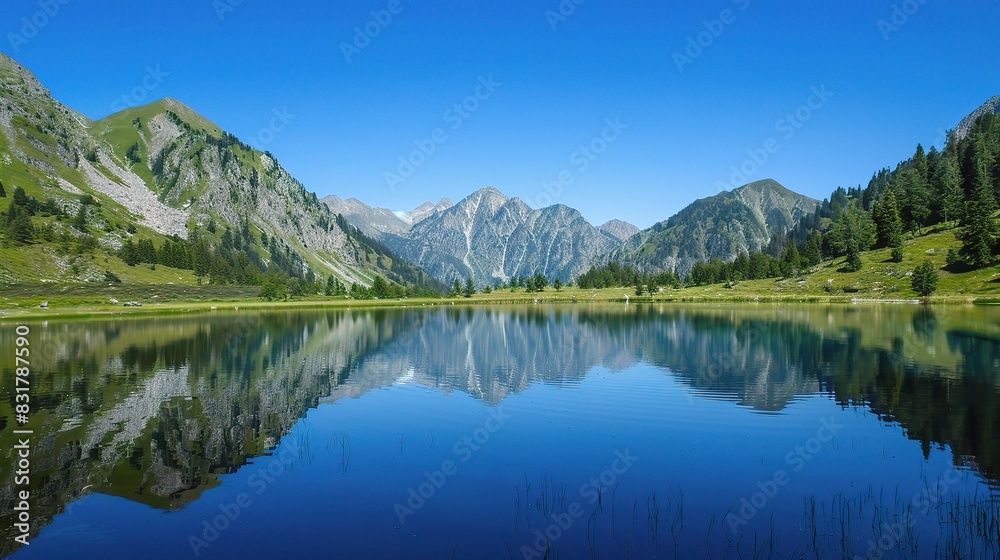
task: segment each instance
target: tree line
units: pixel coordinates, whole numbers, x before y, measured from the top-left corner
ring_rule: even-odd
[[[838,188],[811,213],[801,218],[789,232],[776,234],[764,251],[740,255],[732,262],[713,261],[695,263],[688,281],[697,285],[752,279],[787,277],[828,259],[845,257],[845,271],[861,270],[861,253],[872,249],[890,248],[893,262],[903,261],[902,247],[906,236],[919,236],[932,227],[958,227],[959,249],[949,252],[948,265],[954,269],[976,269],[992,265],[1000,252],[1000,232],[994,215],[1000,205],[1000,115],[988,114],[979,118],[966,137],[960,139],[952,131],[942,152],[933,147],[928,152],[919,144],[912,157],[898,164],[895,169],[885,168],[875,173],[866,188],[848,189]]]

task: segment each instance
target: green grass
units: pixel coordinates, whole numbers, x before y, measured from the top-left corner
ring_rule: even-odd
[[[39,310],[36,314],[52,313],[58,315],[66,314],[95,313],[133,309],[123,307],[124,302],[135,301],[154,307],[181,303],[186,305],[190,304],[259,301],[256,296],[260,289],[256,287],[172,285],[164,284],[74,284],[22,283],[16,284],[0,285],[0,306],[10,314],[23,315],[26,310],[37,310],[42,302],[49,302],[49,310]],[[118,304],[111,303],[111,298],[118,299]]]
[[[934,303],[979,303],[1000,304],[1000,265],[967,272],[951,272],[943,269],[949,247],[959,247],[955,230],[941,227],[906,242],[902,263],[889,263],[890,249],[866,252],[862,258],[863,268],[856,272],[843,272],[844,258],[834,259],[793,278],[743,281],[730,288],[723,285],[697,286],[664,290],[652,296],[636,297],[632,287],[592,290],[569,287],[557,292],[551,287],[540,293],[527,293],[522,289],[504,289],[474,296],[385,300],[352,300],[342,297],[307,296],[283,302],[263,302],[257,297],[258,287],[200,286],[191,272],[158,266],[153,270],[147,265],[129,267],[116,257],[102,254],[80,257],[80,264],[114,272],[126,282],[113,287],[102,283],[74,284],[57,275],[54,248],[43,246],[12,247],[0,246],[0,271],[5,276],[33,281],[0,286],[0,312],[4,317],[101,315],[112,313],[167,313],[201,311],[213,309],[248,309],[387,306],[408,306],[614,302],[707,302],[848,303],[860,301],[918,300],[906,274],[927,258],[939,268],[938,292],[926,301]],[[144,303],[143,308],[122,308],[121,303],[134,300]],[[49,309],[37,308],[42,301],[49,301]],[[57,282],[39,282],[51,278],[63,279]],[[110,303],[112,296],[120,301],[117,306]]]
[[[905,242],[903,250],[904,257],[901,263],[890,262],[890,248],[866,252],[862,257],[863,267],[857,272],[844,272],[845,259],[841,258],[824,263],[818,267],[789,279],[745,281],[730,289],[720,285],[680,290],[683,295],[717,294],[716,298],[728,296],[734,298],[751,296],[770,297],[813,297],[842,295],[852,298],[877,299],[915,299],[920,297],[912,289],[910,278],[905,275],[925,260],[930,260],[939,270],[939,284],[934,299],[968,300],[980,297],[1000,297],[1000,266],[958,273],[944,270],[948,248],[961,246],[955,235],[958,230],[941,228]]]

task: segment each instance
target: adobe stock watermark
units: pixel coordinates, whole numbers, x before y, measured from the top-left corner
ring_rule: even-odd
[[[344,41],[340,42],[340,48],[345,60],[348,64],[352,62],[354,57],[360,54],[371,45],[373,40],[381,35],[383,31],[391,25],[395,18],[403,12],[405,8],[400,0],[390,0],[385,8],[371,11],[371,19],[362,26],[355,26],[354,35],[351,42]]]
[[[878,539],[869,539],[865,556],[854,555],[854,560],[880,560],[887,556],[892,556],[891,551],[898,547],[917,525],[917,520],[913,511],[925,516],[931,512],[932,508],[936,508],[950,491],[951,487],[961,482],[962,476],[953,468],[949,468],[944,474],[942,478],[932,485],[928,485],[912,497],[908,503],[910,507],[903,512],[900,520],[892,523],[886,522],[877,527],[879,531]]]
[[[159,64],[154,67],[151,65],[146,67],[146,72],[140,83],[130,90],[114,100],[110,106],[111,112],[116,113],[135,106],[142,105],[149,98],[151,93],[158,89],[170,74],[162,70]]]
[[[236,8],[243,4],[243,0],[212,0],[212,6],[215,11],[220,22],[224,22],[227,14],[234,12]]]
[[[757,486],[758,490],[748,497],[742,497],[739,502],[739,508],[735,513],[731,511],[727,514],[725,520],[731,532],[735,535],[774,499],[783,487],[787,486],[792,479],[793,475],[801,472],[826,445],[832,441],[838,432],[844,428],[844,424],[837,424],[834,416],[820,420],[821,427],[817,430],[816,435],[787,453],[784,458],[785,464],[790,470],[780,468],[775,471],[769,480],[758,481]]]
[[[728,184],[722,181],[717,182],[720,191],[739,187],[749,182],[768,161],[771,157],[779,152],[782,146],[782,142],[790,141],[806,123],[814,117],[828,102],[835,94],[824,85],[812,86],[810,90],[810,95],[804,103],[778,120],[774,126],[775,132],[780,136],[765,138],[760,147],[747,149],[747,158],[741,164],[732,166]]]
[[[15,54],[20,52],[21,47],[37,36],[61,11],[72,0],[41,0],[37,3],[38,9],[32,15],[22,17],[20,21],[20,27],[17,32],[9,32],[7,38]]]
[[[575,173],[582,173],[587,171],[596,160],[608,150],[610,146],[620,139],[624,131],[630,128],[628,124],[622,122],[620,117],[604,119],[604,129],[589,142],[571,153],[569,159],[571,167],[565,169],[558,174],[555,180],[542,182],[543,191],[535,199],[535,207],[540,208],[547,207],[563,193],[564,189],[572,185],[576,179]]]
[[[276,108],[272,110],[272,116],[267,125],[259,130],[254,134],[253,139],[259,149],[265,147],[275,140],[276,135],[286,130],[289,124],[296,119],[296,115],[290,112],[286,106],[280,109]]]
[[[487,444],[493,435],[502,429],[505,423],[511,416],[503,412],[502,407],[499,406],[490,410],[488,417],[482,426],[458,441],[451,447],[455,460],[449,459],[443,461],[437,470],[424,472],[424,481],[416,486],[411,486],[408,490],[406,500],[395,503],[393,509],[400,527],[405,524],[407,518],[415,514],[427,504],[447,482],[452,477],[457,474],[460,466],[473,458],[475,454]]]
[[[621,476],[625,474],[639,458],[631,454],[630,449],[615,451],[615,458],[609,468],[584,483],[579,490],[579,495],[581,499],[573,502],[561,513],[555,512],[550,515],[552,521],[543,529],[535,530],[535,539],[531,545],[523,545],[520,550],[524,560],[541,559],[548,557],[548,551],[552,543],[558,541],[586,512],[581,500],[593,507],[598,505],[604,492],[614,487]]]
[[[683,73],[686,67],[702,56],[722,35],[728,27],[736,23],[739,15],[732,9],[727,8],[722,10],[717,18],[710,20],[703,20],[704,29],[696,35],[687,37],[687,45],[683,51],[675,51],[672,57],[679,73]],[[752,0],[731,0],[739,12],[747,10],[750,6]]]
[[[904,2],[892,5],[892,11],[888,19],[880,19],[877,23],[878,28],[883,37],[884,41],[889,41],[892,35],[903,28],[928,0],[905,0]]]
[[[552,30],[557,31],[559,25],[567,21],[569,17],[576,13],[578,7],[586,2],[586,0],[561,0],[556,8],[547,10],[544,15]]]
[[[200,533],[189,535],[188,542],[195,557],[199,557],[205,549],[209,548],[242,515],[243,511],[253,505],[255,497],[259,496],[265,492],[274,481],[288,471],[297,457],[296,452],[287,446],[276,456],[272,456],[266,467],[250,475],[246,482],[248,489],[241,492],[231,501],[218,506],[219,513],[210,518],[203,521]]]
[[[417,169],[423,165],[449,138],[449,131],[453,133],[459,130],[503,84],[495,80],[492,73],[486,76],[480,75],[476,86],[473,92],[460,102],[454,104],[443,113],[442,118],[446,127],[439,127],[434,129],[424,138],[414,140],[415,149],[407,154],[399,156],[396,170],[384,172],[384,178],[391,192],[395,192],[397,186],[402,184],[416,173]]]

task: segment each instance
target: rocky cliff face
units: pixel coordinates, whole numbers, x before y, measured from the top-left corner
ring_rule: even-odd
[[[647,270],[672,270],[683,276],[688,273],[695,262],[714,259],[733,260],[739,253],[760,250],[765,247],[774,233],[788,231],[801,216],[815,210],[818,201],[792,192],[775,181],[769,179],[746,185],[737,189],[694,202],[674,216],[631,238],[624,247],[612,253],[611,258],[633,263]]]
[[[212,220],[235,228],[247,222],[250,229],[266,233],[269,238],[275,237],[301,255],[305,263],[325,275],[332,271],[347,282],[366,283],[368,276],[359,270],[365,268],[345,231],[337,227],[331,213],[278,163],[272,154],[259,152],[219,129],[176,100],[165,99],[146,106],[130,109],[96,122],[93,132],[101,142],[98,158],[115,159],[133,176],[130,185],[134,191],[151,191],[162,204],[189,212],[195,227],[206,227]],[[123,146],[137,146],[137,161],[128,158]]]
[[[421,274],[343,227],[332,212],[280,165],[272,154],[251,148],[177,100],[165,99],[93,121],[57,102],[26,68],[0,53],[0,180],[9,192],[19,187],[38,201],[51,201],[69,216],[80,212],[82,195],[92,195],[93,204],[84,209],[86,228],[73,228],[64,221],[39,219],[33,225],[51,228],[51,232],[35,240],[29,250],[53,256],[40,262],[57,262],[53,240],[68,235],[78,239],[96,238],[94,245],[107,254],[78,262],[73,276],[52,266],[25,278],[24,266],[0,267],[0,276],[10,280],[81,281],[103,277],[95,262],[114,257],[114,251],[137,234],[160,245],[166,237],[186,238],[197,229],[210,244],[220,243],[224,231],[239,232],[249,260],[261,262],[264,268],[280,250],[285,261],[294,261],[295,274],[335,275],[344,282],[368,285],[376,272],[398,281]]]
[[[561,204],[539,210],[533,209],[518,198],[509,198],[495,188],[487,187],[479,190],[450,208],[436,213],[417,223],[405,234],[385,234],[380,238],[390,249],[427,270],[434,277],[447,283],[471,276],[479,287],[541,272],[551,279],[560,278],[565,281],[587,270],[601,256],[621,243],[612,236],[595,228],[577,211]]]
[[[973,125],[977,119],[985,114],[994,114],[1000,112],[1000,95],[991,98],[978,108],[960,121],[955,130],[955,133],[958,139],[964,139],[971,130]]]

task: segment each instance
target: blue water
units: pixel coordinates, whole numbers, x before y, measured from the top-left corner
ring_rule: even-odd
[[[263,558],[267,557],[338,558],[892,558],[997,557],[995,484],[971,456],[956,457],[947,441],[923,442],[892,416],[859,399],[844,403],[820,379],[813,389],[797,391],[778,407],[749,405],[748,387],[769,385],[768,373],[789,369],[752,365],[752,382],[729,393],[698,387],[668,364],[639,360],[616,369],[591,364],[581,375],[543,375],[492,404],[467,390],[493,378],[469,371],[392,371],[392,364],[412,343],[396,338],[350,366],[352,377],[308,408],[268,452],[216,478],[216,484],[175,509],[158,509],[128,498],[92,493],[67,504],[15,558]],[[463,391],[441,379],[464,374],[473,377]],[[434,335],[434,316],[421,323],[417,339]],[[550,315],[548,320],[519,327],[546,330],[562,324]],[[979,511],[979,534],[959,513]],[[376,371],[389,374],[390,382],[369,384]],[[464,358],[457,352],[443,363],[457,364]],[[917,382],[903,368],[902,384]],[[787,363],[789,357],[778,352],[770,358]],[[438,350],[445,340],[423,345]]]

